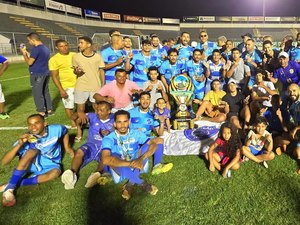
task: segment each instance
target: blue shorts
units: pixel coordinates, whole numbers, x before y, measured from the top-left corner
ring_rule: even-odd
[[[249,147],[251,152],[254,156],[265,154],[268,152],[264,149],[264,148],[260,150],[256,149],[254,146],[250,145]]]
[[[101,146],[91,143],[85,143],[78,149],[81,149],[83,151],[84,155],[81,167],[79,168],[82,168],[88,164],[90,162],[94,160],[94,161],[99,162],[101,157]]]
[[[33,176],[37,176],[43,174],[44,174],[54,169],[61,171],[61,167],[59,163],[53,162],[51,159],[40,154],[35,158],[35,160],[30,166],[28,171],[30,172],[28,173],[32,173]]]

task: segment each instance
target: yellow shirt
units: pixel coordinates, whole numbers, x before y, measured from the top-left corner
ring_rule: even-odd
[[[209,101],[214,106],[219,106],[219,104],[222,99],[226,94],[226,92],[222,90],[217,92],[215,92],[211,90],[211,91],[208,92],[205,96],[203,100]]]
[[[49,70],[58,70],[59,72],[59,79],[61,84],[64,89],[69,88],[75,88],[76,80],[76,76],[73,72],[72,65],[72,58],[75,53],[73,52],[71,52],[67,55],[63,55],[59,53],[58,53],[51,57],[48,64],[49,66]]]

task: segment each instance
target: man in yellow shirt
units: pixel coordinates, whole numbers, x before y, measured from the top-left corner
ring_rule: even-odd
[[[76,82],[76,76],[73,72],[72,63],[72,58],[75,53],[69,51],[69,45],[67,41],[59,39],[55,43],[56,48],[59,52],[57,53],[49,59],[49,68],[52,79],[59,91],[65,108],[66,115],[70,120],[73,113],[74,103],[74,90]],[[71,120],[72,127],[76,127],[75,122]]]
[[[222,99],[226,94],[226,92],[220,89],[221,85],[220,80],[216,79],[212,81],[211,86],[211,91],[208,92],[204,97],[203,101],[196,114],[196,120],[200,120],[201,119],[213,122],[222,122],[226,120],[225,107],[226,103],[222,101]],[[209,117],[205,118],[202,118],[202,117],[203,112],[204,113]]]

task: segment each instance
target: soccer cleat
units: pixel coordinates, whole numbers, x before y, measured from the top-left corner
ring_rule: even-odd
[[[64,185],[64,188],[67,190],[74,189],[74,187],[77,181],[77,177],[75,173],[69,169],[65,171],[62,175],[61,180]]]
[[[0,192],[4,192],[8,184],[6,183],[7,184],[2,184],[0,187]]]
[[[10,207],[15,205],[16,203],[16,199],[13,193],[14,189],[10,189],[6,190],[3,194],[2,199],[2,205],[5,207]]]
[[[155,165],[152,170],[152,175],[157,175],[163,173],[165,173],[171,170],[173,166],[173,163],[162,164],[160,163],[156,165]]]
[[[151,195],[156,195],[157,191],[158,193],[158,188],[155,186],[147,182],[143,182],[141,186],[141,187],[143,190]]]
[[[129,183],[126,183],[123,187],[122,197],[126,200],[129,200],[131,197],[131,193],[132,195],[134,185],[133,184],[128,182]]]
[[[11,117],[6,113],[0,113],[0,119],[7,119]]]
[[[100,185],[105,185],[113,180],[112,179],[112,178],[110,174],[109,173],[105,173],[101,175],[102,176],[98,178],[97,183]]]
[[[90,188],[96,185],[97,183],[97,181],[101,176],[100,172],[95,172],[93,173],[89,176],[85,185],[86,188]]]
[[[266,161],[263,161],[262,164],[266,169],[268,169],[268,165]]]

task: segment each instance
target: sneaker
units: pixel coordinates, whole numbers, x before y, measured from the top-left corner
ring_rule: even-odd
[[[0,187],[0,192],[4,192],[8,184],[6,183],[7,184],[2,184]]]
[[[227,178],[230,178],[231,176],[231,170],[228,170],[227,175],[226,173]]]
[[[112,178],[110,174],[109,173],[105,173],[101,175],[102,176],[98,178],[97,183],[100,185],[105,185],[113,180],[112,179]]]
[[[126,183],[123,187],[122,197],[126,200],[129,200],[131,197],[131,195],[133,191],[134,186],[133,184],[128,182],[129,183]]]
[[[152,172],[152,175],[157,175],[163,173],[165,173],[171,170],[173,166],[173,163],[162,164],[161,163],[157,164],[154,168],[153,166]]]
[[[49,117],[55,115],[54,111],[49,111],[46,113],[47,117]]]
[[[77,177],[75,173],[69,169],[67,170],[62,174],[61,179],[62,183],[64,184],[64,188],[67,190],[74,189],[74,187],[77,181]]]
[[[263,161],[262,164],[266,169],[268,169],[268,165],[266,161]]]
[[[275,150],[275,151],[277,155],[281,155],[282,153],[281,147],[277,147]]]
[[[85,185],[86,188],[90,188],[96,185],[97,183],[98,178],[101,176],[100,172],[95,172],[91,174],[87,180],[86,184]]]
[[[245,156],[243,156],[242,159],[243,162],[245,162],[249,161],[249,158]]]
[[[0,119],[7,119],[11,117],[6,113],[0,113]]]
[[[16,203],[16,199],[13,192],[15,190],[13,189],[9,189],[7,190],[3,193],[2,200],[2,205],[5,207],[10,207],[15,205]]]
[[[141,187],[143,190],[151,195],[156,195],[157,191],[158,193],[158,188],[155,186],[147,182],[143,182],[141,186]]]

